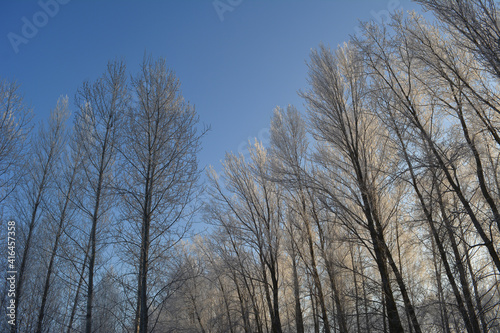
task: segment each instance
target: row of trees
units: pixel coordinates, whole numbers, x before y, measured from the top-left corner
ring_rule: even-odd
[[[307,115],[302,115],[292,106],[276,109],[271,124],[271,142],[269,147],[254,143],[248,160],[241,155],[227,154],[220,174],[210,170],[209,198],[205,207],[205,221],[214,226],[211,235],[199,238],[187,249],[185,263],[191,271],[191,279],[176,296],[177,315],[186,331],[218,332],[500,332],[500,241],[499,123],[500,119],[498,40],[500,36],[496,7],[493,1],[434,1],[419,1],[442,21],[432,24],[417,14],[397,15],[385,25],[365,24],[362,33],[334,52],[323,46],[312,52],[309,67],[310,90],[300,93],[307,105]]]
[[[2,144],[2,219],[16,221],[16,265],[15,316],[4,316],[8,320],[15,318],[15,325],[9,325],[2,319],[2,332],[77,332],[112,332],[118,330],[148,332],[148,327],[154,327],[162,312],[162,305],[179,277],[172,258],[172,248],[188,230],[193,201],[196,197],[199,173],[196,156],[202,134],[195,128],[198,121],[194,108],[184,101],[179,89],[179,82],[173,73],[167,69],[164,61],[146,58],[139,73],[128,81],[124,63],[118,61],[110,62],[104,75],[93,82],[85,82],[77,92],[73,129],[66,128],[70,115],[67,97],[60,99],[47,124],[40,125],[37,133],[29,133],[29,111],[23,103],[16,84],[4,82],[1,90],[3,103]],[[11,299],[4,288],[2,299],[3,312]]]
[[[395,15],[389,23],[363,25],[362,33],[334,51],[322,46],[312,52],[309,64],[309,90],[300,92],[308,108],[304,115],[294,107],[276,108],[271,123],[271,142],[268,148],[257,142],[251,147],[249,159],[228,152],[219,173],[210,167],[201,215],[196,213],[199,174],[196,157],[203,131],[196,131],[197,116],[179,93],[179,83],[163,62],[146,59],[139,74],[127,81],[123,63],[111,62],[103,77],[92,83],[84,83],[77,93],[73,130],[65,128],[69,116],[67,99],[60,100],[47,125],[29,133],[29,115],[13,84],[2,85],[2,141],[0,146],[3,219],[16,221],[18,259],[16,328],[21,332],[276,332],[465,332],[472,333],[500,331],[500,130],[500,54],[497,49],[500,32],[495,2],[486,0],[419,0],[423,7],[433,11],[438,20],[435,24],[414,13]],[[189,239],[183,239],[194,216],[202,216],[210,232]],[[6,284],[1,305],[4,310],[8,300]],[[24,139],[30,144],[26,151],[20,145]]]

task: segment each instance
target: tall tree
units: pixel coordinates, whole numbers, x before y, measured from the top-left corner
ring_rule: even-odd
[[[196,184],[199,177],[197,154],[200,148],[200,140],[204,132],[198,133],[196,127],[198,120],[194,107],[186,103],[180,92],[180,83],[172,71],[168,70],[164,59],[154,60],[150,57],[145,59],[140,72],[132,81],[134,102],[128,110],[125,125],[124,143],[121,149],[121,156],[124,161],[122,191],[124,195],[125,210],[133,230],[139,231],[137,245],[140,252],[138,256],[137,297],[137,308],[134,331],[144,333],[148,332],[150,286],[148,278],[151,270],[160,264],[169,248],[183,237],[189,225],[179,225],[189,220],[193,201],[195,197],[197,188]]]
[[[320,239],[320,253],[325,254],[324,247],[325,236],[318,220],[318,213],[315,206],[312,202],[314,198],[312,187],[308,187],[307,179],[312,176],[306,168],[308,142],[306,136],[305,124],[298,112],[293,106],[289,106],[286,111],[276,108],[271,125],[271,154],[274,154],[274,162],[273,169],[276,174],[274,180],[283,185],[286,190],[289,207],[297,213],[302,223],[294,227],[300,230],[304,230],[304,236],[307,241],[308,257],[310,263],[306,266],[310,268],[316,290],[325,332],[329,333],[331,330],[324,289],[323,283],[320,278],[318,267],[318,258],[315,239]],[[347,332],[347,327],[344,316],[339,315],[339,327],[341,332]],[[330,261],[328,256],[323,256],[329,274],[333,279]],[[335,303],[338,311],[342,312],[338,299],[338,293],[334,292]],[[336,290],[336,283],[331,286]]]
[[[25,103],[20,91],[20,87],[17,83],[4,80],[0,82],[0,202],[1,204],[14,189],[20,179],[22,169],[21,162],[22,154],[27,152],[23,148],[23,144],[30,130],[31,112]]]
[[[82,154],[84,158],[83,168],[87,183],[84,195],[80,204],[82,210],[90,220],[89,244],[90,246],[88,266],[88,271],[86,313],[86,333],[92,333],[92,312],[94,292],[93,293],[97,250],[98,248],[98,236],[104,217],[110,206],[109,200],[112,194],[113,176],[113,167],[115,162],[120,128],[123,116],[127,106],[127,90],[125,72],[125,65],[121,62],[115,61],[109,63],[103,76],[92,83],[86,81],[78,91],[76,97],[77,110],[75,116],[75,133],[77,140],[82,147]]]
[[[227,153],[224,165],[224,172],[225,184],[229,192],[223,189],[216,173],[212,170],[210,177],[213,187],[213,195],[214,203],[210,208],[215,216],[224,217],[217,220],[220,224],[232,223],[230,230],[240,229],[239,238],[258,258],[263,291],[271,320],[271,332],[276,333],[282,332],[279,295],[280,281],[279,276],[281,239],[284,214],[283,202],[279,187],[270,180],[270,160],[261,144],[256,143],[251,150],[251,162],[245,162],[243,156],[237,156]],[[227,208],[222,210],[230,214],[229,220],[220,213],[221,206]]]
[[[50,233],[54,235],[53,243],[50,243],[50,247],[46,251],[50,256],[44,283],[41,303],[38,314],[36,333],[42,333],[43,325],[49,296],[49,292],[52,285],[53,276],[56,270],[55,267],[60,250],[62,239],[68,227],[71,216],[74,211],[75,192],[77,192],[77,182],[78,184],[81,168],[81,155],[78,150],[70,150],[62,157],[60,164],[60,173],[58,178],[55,182],[56,188],[55,200],[52,200],[52,207],[47,207],[46,211],[49,216]]]
[[[47,196],[55,175],[54,170],[60,157],[66,142],[67,137],[66,128],[66,122],[69,116],[67,98],[61,98],[58,103],[55,109],[51,112],[51,116],[47,127],[40,126],[38,135],[31,138],[30,147],[30,153],[32,157],[27,164],[29,172],[25,177],[22,186],[22,195],[27,200],[23,203],[27,206],[18,210],[24,212],[23,221],[21,227],[25,236],[24,243],[17,273],[16,288],[14,301],[16,305],[15,312],[16,323],[11,326],[11,332],[17,332],[22,299],[26,277],[30,267],[29,263],[32,259],[33,244],[42,214],[42,206],[47,203]]]
[[[387,201],[382,200],[383,196],[390,197],[389,187],[384,184],[391,179],[386,177],[392,167],[389,156],[390,151],[376,119],[368,110],[369,101],[366,97],[367,79],[361,60],[361,55],[351,46],[347,45],[337,51],[335,56],[324,47],[312,53],[310,67],[310,82],[312,86],[311,92],[302,94],[307,101],[315,137],[325,145],[318,155],[318,160],[326,170],[333,170],[336,180],[339,184],[335,186],[342,191],[338,194],[334,194],[330,191],[324,191],[330,200],[343,209],[347,207],[340,198],[349,198],[352,207],[357,207],[363,214],[356,216],[352,208],[347,213],[369,231],[374,255],[380,275],[387,311],[390,332],[402,332],[403,328],[393,291],[388,263],[397,276],[398,272],[384,236],[384,227],[388,212],[383,208]],[[407,310],[411,313],[412,323],[416,331],[421,331],[412,306],[407,297],[404,297]],[[401,278],[397,278],[398,284],[404,296],[405,285]]]

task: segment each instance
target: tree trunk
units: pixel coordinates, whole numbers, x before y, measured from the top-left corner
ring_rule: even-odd
[[[79,280],[75,294],[75,296],[70,316],[69,322],[67,328],[67,333],[71,333],[71,331],[73,328],[74,319],[76,314],[76,312],[78,305],[78,300],[81,288],[83,284],[84,280],[84,275],[87,262],[89,256],[90,246],[91,242],[89,237],[89,241],[86,246],[84,259],[83,261],[80,275]]]
[[[42,167],[42,178],[37,189],[36,197],[32,207],[30,221],[28,227],[28,233],[18,273],[17,284],[14,299],[15,308],[14,311],[15,321],[14,325],[11,325],[11,333],[17,333],[18,317],[18,311],[22,294],[22,290],[25,278],[26,266],[29,256],[29,252],[31,248],[31,244],[39,207],[41,203],[44,192],[47,185],[49,174],[55,155],[55,143],[52,142],[47,158],[47,159]]]
[[[297,271],[297,267],[295,249],[294,241],[292,239],[292,262],[293,284],[294,293],[295,307],[295,322],[296,326],[295,329],[297,333],[304,333],[303,315],[302,312],[300,300],[300,291],[298,275]]]

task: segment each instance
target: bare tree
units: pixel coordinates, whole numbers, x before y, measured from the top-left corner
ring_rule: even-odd
[[[227,153],[220,172],[208,171],[208,196],[203,198],[197,157],[206,128],[200,128],[195,108],[182,97],[179,81],[162,58],[145,57],[138,73],[127,80],[123,62],[110,62],[105,73],[93,82],[85,82],[77,92],[73,141],[65,126],[69,116],[67,98],[60,99],[48,122],[22,146],[29,133],[30,114],[15,83],[0,82],[0,215],[10,214],[18,222],[18,270],[16,293],[16,326],[1,322],[0,330],[22,331],[101,332],[296,332],[455,332],[484,333],[500,329],[500,57],[500,33],[497,4],[492,0],[415,0],[438,17],[434,24],[414,13],[395,13],[386,24],[365,23],[359,34],[334,52],[322,45],[312,52],[309,64],[309,91],[298,93],[306,102],[307,112],[304,116],[293,106],[273,111],[270,148],[257,142],[249,149],[250,158]],[[209,225],[207,237],[188,237],[202,197],[205,201],[202,219]],[[4,284],[1,302],[8,300]]]
[[[444,28],[452,33],[458,43],[459,46],[464,48],[476,56],[490,72],[498,78],[500,78],[500,58],[499,53],[500,47],[498,41],[500,38],[500,24],[498,16],[498,9],[494,0],[454,0],[450,1],[442,0],[415,0],[425,8],[433,11],[440,21],[444,23]]]
[[[54,169],[56,166],[66,142],[66,122],[69,116],[67,98],[61,98],[52,113],[48,125],[48,129],[44,126],[40,126],[38,135],[31,138],[30,155],[31,158],[27,162],[29,172],[24,179],[21,192],[26,201],[22,201],[26,206],[23,208],[19,207],[19,212],[23,218],[22,228],[25,236],[21,257],[19,262],[15,300],[16,307],[15,312],[16,323],[11,326],[11,332],[17,332],[20,319],[18,310],[22,308],[20,303],[23,298],[24,287],[32,258],[32,249],[35,235],[39,227],[39,222],[42,215],[42,206],[47,203],[47,193],[54,179]]]
[[[92,312],[95,265],[97,249],[97,236],[106,213],[109,208],[109,199],[112,193],[113,169],[116,157],[119,132],[123,115],[126,109],[127,97],[125,71],[125,64],[116,61],[109,63],[106,73],[93,83],[85,82],[79,90],[76,96],[77,110],[75,116],[75,132],[77,140],[82,147],[82,152],[84,159],[83,168],[87,183],[85,193],[80,204],[81,208],[90,219],[91,227],[89,234],[89,242],[90,248],[88,266],[88,270],[86,318],[86,333],[92,333]]]
[[[30,130],[31,111],[25,104],[21,94],[19,85],[14,82],[9,82],[5,80],[0,82],[0,202],[1,204],[14,189],[20,178],[21,164],[22,153],[26,151],[23,148],[23,144]]]
[[[388,263],[394,273],[413,327],[417,333],[421,331],[413,306],[406,292],[406,286],[396,265],[384,236],[384,229],[390,215],[391,209],[385,206],[389,202],[391,186],[387,185],[393,164],[389,158],[390,150],[381,127],[377,126],[377,120],[368,110],[366,75],[361,61],[361,55],[356,52],[352,46],[347,45],[336,53],[335,57],[324,46],[311,54],[310,72],[311,92],[302,94],[308,103],[314,134],[319,141],[324,143],[324,147],[318,156],[318,160],[326,170],[334,172],[340,193],[334,195],[330,190],[325,192],[334,205],[344,210],[348,207],[339,199],[339,195],[351,201],[350,207],[358,207],[362,215],[349,208],[346,212],[369,231],[374,255],[380,274],[387,310],[390,332],[402,332],[403,328],[392,289]]]
[[[497,99],[495,90],[491,89],[486,93],[481,70],[467,49],[462,49],[442,31],[425,23],[421,17],[413,15],[405,21],[398,15],[393,21],[394,34],[390,34],[387,28],[373,25],[365,25],[365,38],[354,41],[360,49],[371,74],[374,98],[377,102],[381,117],[395,137],[395,142],[408,169],[402,172],[408,176],[422,209],[452,288],[467,332],[481,332],[478,315],[476,315],[464,264],[458,245],[457,237],[449,218],[454,215],[441,205],[444,191],[451,192],[462,205],[484,246],[498,270],[498,252],[493,245],[496,234],[491,228],[491,223],[498,223],[498,210],[492,189],[493,179],[486,176],[485,168],[488,158],[482,154],[483,150],[476,137],[481,136],[487,140],[495,139],[495,132],[487,128],[495,118],[493,110]],[[443,223],[458,272],[452,272],[437,223],[440,219]],[[460,280],[461,289],[454,279]],[[433,207],[440,207],[439,214]],[[487,206],[491,214],[485,214]],[[470,174],[472,164],[474,173]]]
[[[60,162],[60,179],[56,180],[56,189],[55,200],[52,201],[52,207],[47,207],[46,211],[52,221],[50,233],[53,235],[54,240],[47,252],[50,253],[50,257],[45,278],[40,308],[38,314],[37,333],[42,333],[46,311],[46,307],[52,282],[58,255],[59,255],[62,239],[75,209],[73,202],[75,201],[75,192],[77,192],[77,184],[79,180],[82,159],[79,150],[70,150]]]
[[[304,231],[304,236],[307,241],[309,267],[312,275],[314,284],[316,288],[325,332],[330,332],[330,325],[323,283],[320,278],[318,267],[318,258],[316,245],[326,266],[335,303],[340,332],[347,332],[347,325],[340,301],[335,275],[330,255],[325,254],[326,236],[319,220],[319,215],[313,192],[314,188],[308,186],[311,173],[306,167],[308,142],[306,136],[305,122],[301,118],[298,112],[293,106],[289,106],[286,111],[277,108],[272,121],[271,132],[271,153],[275,155],[273,169],[276,174],[275,181],[282,184],[288,195],[286,196],[288,205],[300,218],[302,223],[293,227]],[[316,243],[315,238],[320,242],[318,247]]]
[[[227,212],[231,214],[230,218],[219,219],[218,223],[230,223],[234,225],[229,229],[241,229],[240,240],[256,254],[260,267],[263,291],[271,320],[271,331],[275,333],[282,332],[282,328],[280,312],[279,291],[280,282],[279,277],[281,231],[284,215],[283,204],[279,189],[270,179],[269,170],[270,162],[265,150],[262,146],[257,143],[251,150],[252,163],[247,163],[242,156],[226,155],[224,166],[224,173],[226,185],[230,192],[226,193],[219,181],[216,173],[212,172],[210,176],[213,186],[213,198],[221,205],[227,207]],[[221,213],[217,213],[218,205],[211,205],[215,216],[222,217]]]
[[[133,234],[136,246],[138,274],[137,301],[134,331],[143,333],[148,332],[148,322],[154,294],[148,276],[159,266],[171,247],[180,240],[188,229],[189,224],[180,225],[190,219],[197,188],[197,181],[199,177],[197,154],[200,148],[200,140],[204,132],[198,133],[196,127],[198,118],[193,107],[186,102],[180,93],[180,83],[173,73],[167,69],[164,58],[154,61],[151,57],[143,61],[141,72],[133,80],[134,104],[130,106],[126,119],[124,143],[121,149],[121,156],[124,161],[123,187],[124,208],[130,227],[129,232]]]

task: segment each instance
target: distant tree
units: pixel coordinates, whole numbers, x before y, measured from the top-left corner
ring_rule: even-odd
[[[223,188],[216,173],[212,170],[210,177],[212,183],[214,204],[210,207],[213,216],[217,217],[216,223],[230,230],[238,230],[238,237],[245,247],[258,258],[260,273],[261,285],[271,320],[271,332],[276,333],[282,332],[280,308],[280,255],[284,209],[283,202],[279,187],[270,180],[270,160],[264,148],[257,143],[251,150],[251,162],[246,162],[242,156],[227,154],[224,164],[224,179],[227,192]]]
[[[293,106],[289,106],[286,111],[276,108],[271,125],[271,154],[274,154],[272,161],[274,161],[273,170],[276,174],[273,179],[282,185],[286,194],[288,207],[293,210],[301,222],[293,227],[304,231],[303,235],[307,241],[307,256],[302,256],[308,259],[307,267],[310,269],[316,290],[325,333],[331,332],[329,317],[323,283],[320,278],[316,239],[321,243],[319,252],[324,254],[324,244],[325,236],[319,222],[318,213],[313,203],[314,197],[312,187],[308,187],[310,172],[306,169],[308,142],[306,136],[306,127],[297,110]],[[346,332],[347,328],[344,316],[340,314],[339,319],[340,332]],[[333,279],[331,266],[327,265],[327,270]],[[336,304],[341,314],[342,310],[337,301]],[[333,293],[337,300],[338,292]],[[337,291],[335,282],[332,287]],[[329,258],[322,256],[329,262]],[[315,229],[315,225],[320,227]]]

